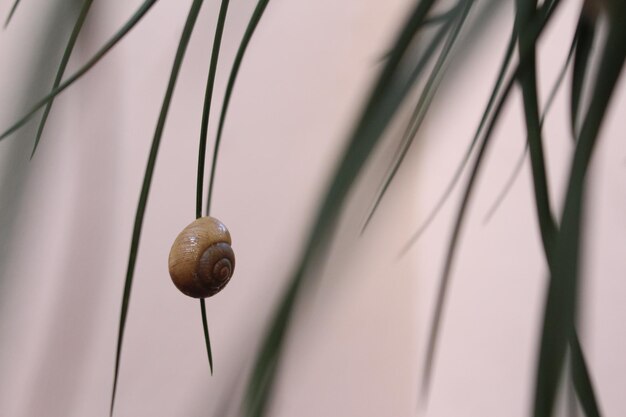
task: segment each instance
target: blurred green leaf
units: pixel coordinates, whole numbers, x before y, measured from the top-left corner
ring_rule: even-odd
[[[400,252],[400,256],[405,255],[416,242],[436,217],[451,194],[454,188],[460,179],[462,174],[483,131],[495,106],[498,95],[502,93],[502,85],[511,62],[515,48],[516,38],[516,32],[511,33],[504,57],[488,102],[472,140],[464,155],[463,159],[457,168],[451,180],[434,207],[430,212],[426,219],[403,247]]]
[[[534,197],[542,240],[548,263],[552,260],[552,251],[557,228],[550,207],[549,194],[543,149],[543,141],[540,122],[536,80],[536,57],[535,44],[537,39],[527,28],[531,20],[539,13],[536,9],[537,0],[516,0],[516,24],[518,31],[519,50],[528,50],[527,56],[520,57],[520,69],[518,75],[518,80],[522,90],[525,120],[532,171]]]
[[[424,59],[412,65],[413,69],[407,71],[405,57],[413,40],[423,27],[424,21],[435,1],[431,0],[424,0],[417,3],[399,34],[362,112],[335,173],[332,177],[332,182],[323,199],[303,252],[296,268],[288,283],[257,356],[246,394],[245,416],[262,416],[266,412],[286,335],[295,305],[301,289],[307,278],[311,277],[310,269],[317,265],[323,256],[348,193],[366,161],[380,139],[382,134],[424,67]],[[470,6],[474,1],[466,1]]]
[[[33,106],[26,114],[0,135],[0,140],[5,138],[26,124],[35,113],[47,104],[63,91],[84,75],[108,53],[144,16],[156,2],[158,0],[146,0],[123,27],[85,64],[70,77]]]
[[[388,188],[396,174],[414,140],[419,129],[426,116],[436,92],[445,74],[446,69],[449,63],[450,54],[454,46],[466,17],[468,9],[462,9],[457,6],[443,15],[448,19],[433,40],[431,45],[438,45],[441,37],[448,35],[428,80],[427,80],[401,140],[400,146],[377,194],[371,209],[361,229],[361,234],[363,234],[374,215]]]
[[[484,156],[494,128],[513,86],[514,79],[512,76],[505,85],[501,95],[493,109],[491,117],[481,141],[461,202],[456,219],[451,238],[450,238],[443,270],[435,303],[435,310],[427,343],[424,370],[421,385],[421,400],[426,403],[428,398],[439,338],[443,314],[448,291],[453,263],[467,209]],[[478,130],[475,137],[480,137],[480,131]]]
[[[134,268],[136,262],[145,211],[161,139],[173,93],[186,50],[202,4],[203,0],[194,0],[192,4],[179,42],[162,106],[153,138],[136,213],[126,275],[122,300],[117,343],[115,366],[110,413],[113,414],[120,364],[121,352],[134,274]]]
[[[448,291],[453,263],[455,257],[461,230],[469,203],[482,162],[494,128],[511,89],[520,72],[520,67],[528,57],[534,53],[534,43],[539,37],[560,2],[556,0],[543,3],[538,12],[530,20],[528,26],[527,39],[532,41],[520,45],[520,62],[516,68],[513,75],[505,85],[499,100],[492,113],[490,121],[486,129],[464,192],[448,247],[446,257],[437,295],[430,333],[427,343],[424,370],[421,387],[421,398],[426,404],[428,396],[438,343],[440,329]],[[481,124],[474,137],[479,137]],[[407,251],[410,245],[404,247],[403,253]],[[514,36],[518,31],[514,27]]]
[[[587,13],[584,8],[581,12],[576,31],[575,39],[577,39],[575,51],[574,65],[571,88],[570,115],[572,137],[576,139],[579,122],[578,117],[580,109],[580,104],[584,82],[588,71],[589,61],[595,37],[597,16],[595,14]]]
[[[269,1],[270,0],[259,0],[251,17],[237,51],[229,77],[222,106],[213,154],[212,164],[211,168],[207,198],[207,213],[210,212],[210,208],[215,178],[216,169],[219,153],[219,149],[226,116],[236,79],[248,46],[253,35]]]
[[[597,135],[616,84],[622,70],[626,53],[626,27],[622,24],[626,16],[626,4],[622,2],[607,2],[609,22],[608,33],[603,49],[589,106],[581,128],[570,172],[560,230],[556,239],[554,251],[554,264],[551,273],[544,314],[535,390],[534,417],[551,417],[563,365],[567,342],[574,330],[579,282],[580,230],[583,208],[583,202],[585,178],[596,142]],[[581,404],[587,403],[590,398],[580,398]],[[581,376],[574,371],[575,378]],[[573,348],[573,358],[576,352]]]
[[[569,342],[572,368],[572,381],[579,401],[586,417],[600,417],[601,415],[592,383],[591,382],[591,377],[588,371],[586,362],[578,336],[574,333]]]
[[[85,0],[82,7],[71,34],[66,47],[53,84],[52,90],[54,91],[60,84],[64,73],[77,40],[92,4],[94,0]],[[47,103],[42,116],[31,155],[31,160],[34,155],[44,130],[46,122],[54,101],[54,97]]]
[[[6,29],[8,26],[20,2],[20,0],[15,0],[7,17],[5,21],[4,28]]]
[[[551,90],[548,97],[540,119],[540,127],[542,127],[549,112],[553,104],[557,94],[564,81],[567,70],[573,58],[577,39],[575,37],[567,57]],[[507,195],[515,181],[518,177],[524,162],[528,149],[528,139],[526,145],[520,157],[516,163],[512,172],[498,196],[487,213],[483,222],[487,223],[493,215]]]

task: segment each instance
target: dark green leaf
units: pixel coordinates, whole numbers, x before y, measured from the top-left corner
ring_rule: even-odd
[[[403,256],[415,243],[436,217],[451,194],[452,191],[460,179],[463,172],[479,139],[482,132],[496,103],[498,96],[501,92],[502,85],[505,79],[505,76],[511,62],[515,48],[516,38],[516,34],[514,30],[510,37],[504,57],[496,81],[484,112],[482,116],[475,134],[461,162],[457,168],[454,175],[435,206],[422,224],[403,247],[399,256]]]
[[[505,198],[521,171],[525,157],[528,151],[528,141],[526,141],[526,145],[520,157],[516,163],[512,172],[500,193],[485,216],[484,223],[488,222]],[[553,104],[557,94],[564,80],[569,66],[572,60],[577,40],[575,37],[570,48],[567,58],[560,71],[556,81],[551,90],[542,113],[540,121],[540,127],[542,127],[549,112]]]
[[[4,28],[8,27],[9,24],[19,4],[20,0],[15,0],[7,18],[5,21]]]
[[[441,38],[446,34],[448,35],[432,71],[425,85],[401,140],[400,146],[377,194],[371,209],[361,229],[361,234],[364,232],[373,217],[389,186],[396,174],[414,140],[417,133],[429,109],[435,94],[443,78],[446,68],[449,63],[449,56],[458,37],[461,28],[467,16],[468,8],[461,9],[457,6],[445,14],[448,20],[444,26],[433,40],[431,46],[438,46]],[[451,31],[450,28],[456,19],[456,23]]]
[[[203,186],[208,126],[212,96],[221,42],[225,21],[229,3],[229,0],[222,0],[215,33],[209,68],[208,78],[205,93],[199,145],[197,180],[196,211],[196,219],[202,216]],[[211,373],[213,373],[213,367],[212,354],[206,312],[205,302],[203,298],[200,301],[204,336]]]
[[[210,208],[213,189],[221,139],[225,121],[232,93],[246,50],[269,1],[270,0],[259,0],[251,17],[239,46],[229,77],[222,106],[213,154],[212,164],[211,168],[207,198],[207,212],[209,212]]]
[[[85,0],[67,44],[52,87],[53,92],[58,87],[61,82],[63,75],[85,20],[92,4],[94,0]],[[31,160],[34,155],[44,130],[46,122],[54,101],[54,96],[47,103],[42,116],[31,155]]]
[[[201,315],[202,320],[204,337],[211,374],[213,374],[213,364],[212,351],[211,347],[210,340],[208,325],[207,316],[206,312],[205,299],[200,299]]]
[[[574,333],[569,342],[572,368],[572,381],[578,398],[586,417],[600,417],[601,415],[589,374],[581,345],[576,333]]]
[[[508,179],[505,183],[502,189],[486,214],[483,220],[483,225],[489,222],[504,200],[508,194],[522,170],[528,151],[528,141],[526,141],[524,148],[517,161]]]
[[[626,27],[622,24],[626,16],[626,5],[622,2],[609,2],[610,7],[608,35],[603,50],[589,107],[581,128],[570,172],[560,230],[557,236],[554,252],[554,266],[551,270],[551,274],[545,307],[535,390],[534,417],[551,417],[563,365],[567,342],[574,328],[579,281],[580,231],[582,215],[585,178],[596,142],[597,136],[609,102],[622,69],[626,53],[626,44],[622,41],[626,36]],[[580,404],[584,404],[591,399],[583,397]]]
[[[435,308],[426,350],[426,356],[421,387],[421,398],[423,402],[427,402],[438,343],[440,329],[450,280],[451,272],[460,234],[467,209],[482,162],[494,128],[512,88],[514,81],[512,77],[506,84],[494,110],[479,147],[474,164],[467,183],[458,212],[452,234],[450,238],[443,271],[435,303]]]
[[[588,70],[589,61],[595,37],[597,16],[589,12],[584,8],[580,16],[577,27],[575,36],[577,40],[572,79],[570,109],[570,116],[572,135],[573,139],[577,136],[578,120],[578,116],[580,109],[580,103],[582,95],[583,84]]]
[[[153,138],[136,213],[123,294],[119,325],[113,386],[110,412],[112,416],[114,406],[120,363],[122,345],[128,310],[136,261],[145,211],[160,143],[169,108],[182,62],[202,4],[203,0],[193,0],[178,46],[162,106]]]
[[[256,359],[246,396],[245,416],[256,417],[264,415],[272,391],[273,383],[279,363],[279,359],[297,298],[311,267],[318,264],[325,251],[347,194],[391,119],[400,105],[404,100],[419,73],[417,64],[414,70],[409,75],[401,62],[413,39],[423,26],[423,23],[435,0],[423,0],[416,5],[399,35],[371,94],[354,130],[324,198],[297,267],[288,284]]]
[[[516,0],[517,9],[516,16],[516,24],[518,31],[519,51],[525,50],[529,52],[524,56],[520,56],[518,79],[522,90],[526,127],[534,188],[534,197],[542,240],[548,263],[550,264],[552,259],[552,252],[557,229],[550,207],[549,194],[543,149],[543,141],[540,122],[536,80],[536,58],[535,45],[537,38],[527,28],[537,12],[535,8],[537,4],[536,0]]]
[[[504,104],[519,73],[520,66],[518,65],[513,75],[507,83],[492,115],[476,157],[474,165],[469,177],[456,219],[452,234],[450,239],[441,280],[439,286],[430,333],[427,344],[424,370],[421,387],[423,404],[427,402],[430,385],[437,347],[439,334],[449,286],[452,267],[464,219],[477,176],[482,165],[482,161],[494,127],[498,119]],[[528,40],[536,39],[540,36],[546,24],[550,19],[559,4],[558,0],[543,4],[538,13],[534,16],[529,25]],[[533,53],[534,42],[523,46],[520,50],[520,63],[524,62],[527,56]],[[403,251],[409,250],[408,244]]]
[[[425,26],[438,24],[451,21],[458,15],[459,10],[459,6],[458,4],[446,11],[426,18],[423,24]]]
[[[205,94],[203,109],[199,147],[197,182],[196,215],[197,219],[202,216],[203,190],[203,183],[205,167],[206,149],[209,119],[215,78],[224,26],[228,8],[229,0],[222,0],[215,33]],[[209,215],[210,200],[207,206],[206,215]]]
[[[0,135],[0,140],[5,138],[26,124],[35,113],[85,74],[107,54],[144,16],[156,2],[158,0],[146,0],[123,27],[85,64],[70,77],[33,106],[25,115]]]

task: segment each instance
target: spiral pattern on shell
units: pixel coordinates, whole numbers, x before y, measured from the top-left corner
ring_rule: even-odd
[[[234,271],[235,261],[234,253],[231,246],[231,237],[223,223],[213,217],[204,217],[194,221],[179,234],[172,247],[169,258],[169,269],[172,280],[179,290],[190,297],[199,298],[209,297],[222,290],[229,281]]]

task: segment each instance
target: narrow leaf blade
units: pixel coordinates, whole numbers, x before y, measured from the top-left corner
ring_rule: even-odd
[[[350,139],[317,215],[297,267],[292,275],[265,337],[255,362],[246,395],[245,415],[249,417],[263,416],[267,408],[286,335],[294,307],[309,270],[324,253],[327,241],[331,235],[348,192],[363,166],[398,107],[404,99],[414,80],[413,76],[407,80],[406,76],[402,77],[401,61],[415,35],[423,26],[424,20],[435,0],[423,0],[416,5],[398,37],[388,57]]]
[[[130,299],[135,267],[145,211],[161,139],[174,90],[187,47],[203,1],[199,0],[194,0],[189,11],[177,50],[157,124],[151,146],[135,218],[122,300],[118,334],[115,365],[110,414],[113,414],[120,364],[122,346]]]
[[[128,33],[145,15],[158,0],[146,0],[123,26],[114,35],[102,48],[95,53],[93,57],[66,80],[39,101],[17,121],[0,135],[0,140],[4,139],[26,124],[36,112],[79,79],[84,75],[95,65],[121,40],[125,37]]]
[[[75,24],[67,44],[52,87],[53,92],[59,86],[77,40],[92,4],[94,0],[85,0]],[[54,96],[47,103],[39,125],[35,140],[35,143],[30,158],[32,159],[35,153],[41,138],[43,131],[54,101]]]
[[[214,39],[204,100],[199,145],[196,197],[196,218],[202,217],[203,187],[203,183],[205,167],[206,147],[208,127],[213,90],[223,31],[229,3],[229,0],[222,0],[218,17]],[[213,362],[206,310],[205,300],[201,298],[200,302],[204,336],[211,374],[213,373]],[[207,216],[209,214],[207,209]]]
[[[15,0],[5,21],[4,26],[5,30],[7,28],[14,14],[15,13],[20,2],[20,0]]]
[[[250,42],[259,22],[262,17],[270,0],[259,0],[244,33],[236,54],[227,84],[222,106],[213,154],[207,197],[207,211],[209,213],[214,186],[216,169],[217,165],[222,135],[227,113],[235,83],[244,57]]]

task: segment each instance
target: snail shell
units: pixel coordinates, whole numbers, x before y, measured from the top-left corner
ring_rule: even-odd
[[[178,236],[172,246],[169,257],[169,271],[173,282],[179,290],[190,297],[199,298],[209,297],[220,291],[229,281],[234,271],[235,261],[234,253],[231,247],[231,239],[230,234],[223,223],[213,217],[202,217],[189,224]]]

